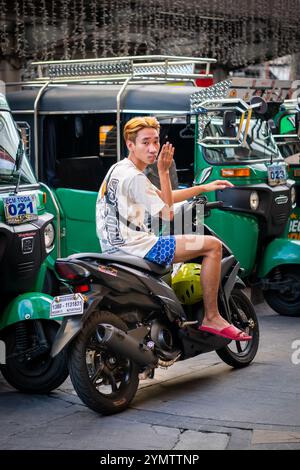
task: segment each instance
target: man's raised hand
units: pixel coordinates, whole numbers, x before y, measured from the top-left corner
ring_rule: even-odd
[[[173,159],[175,149],[171,143],[167,142],[162,147],[158,157],[157,164],[158,171],[160,174],[168,172],[171,166]]]

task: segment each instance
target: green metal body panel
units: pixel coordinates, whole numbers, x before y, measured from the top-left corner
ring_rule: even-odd
[[[295,125],[295,111],[288,112],[284,110],[284,111],[278,113],[275,119],[275,123],[279,124],[279,134],[296,134],[297,132]],[[300,240],[300,208],[298,204],[291,213],[290,218],[284,233],[282,237],[286,237],[290,239]],[[300,188],[300,165],[295,163],[289,163],[289,177],[294,180],[295,180],[296,184],[297,200],[300,200],[299,196]]]
[[[51,192],[58,206],[60,215],[61,235],[61,257],[66,257],[73,253],[86,252],[101,252],[99,241],[96,234],[96,225],[95,218],[97,193],[88,191],[64,188],[59,188],[55,190],[53,188]],[[56,209],[49,192],[45,189],[47,196],[46,209],[54,215],[54,223],[57,233],[57,220]],[[55,260],[58,256],[57,247],[57,242],[55,248],[47,259],[48,268],[53,269]]]
[[[1,315],[0,322],[0,330],[19,321],[43,319],[49,319],[50,310],[50,306],[53,299],[51,296],[37,292],[28,292],[28,293],[20,295],[11,301],[4,310]]]
[[[296,264],[294,265],[299,265],[300,255],[300,245],[299,241],[285,238],[278,238],[269,243],[264,252],[263,257],[260,264],[258,275],[261,278],[265,277],[271,270],[278,266]]]
[[[58,201],[64,212],[64,224],[66,232],[64,247],[65,252],[64,256],[80,252],[100,252],[100,245],[96,233],[96,225],[95,218],[97,193],[87,191],[61,188],[56,190],[56,194]]]
[[[300,207],[296,206],[290,215],[289,221],[282,236],[282,238],[286,238],[300,241]],[[300,185],[296,188],[300,191]]]
[[[211,212],[210,216],[205,219],[205,223],[229,246],[245,271],[242,275],[247,276],[252,272],[256,258],[258,237],[258,226],[257,221],[253,218],[239,213],[235,213],[215,209]]]

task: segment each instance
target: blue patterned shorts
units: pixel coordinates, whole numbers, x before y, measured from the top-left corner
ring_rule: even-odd
[[[174,258],[176,246],[176,241],[175,236],[161,236],[156,243],[151,249],[144,257],[144,259],[154,262],[161,265],[167,266],[171,265]]]

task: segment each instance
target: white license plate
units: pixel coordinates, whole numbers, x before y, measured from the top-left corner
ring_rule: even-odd
[[[286,183],[287,177],[286,165],[283,161],[282,163],[274,163],[268,166],[268,182],[270,186],[272,186]]]
[[[38,218],[36,199],[35,195],[31,194],[30,195],[16,196],[10,196],[4,198],[4,206],[6,221],[9,224],[18,224],[32,220],[34,220]]]
[[[82,314],[84,309],[84,300],[81,294],[70,294],[54,297],[51,306],[50,317],[66,316],[73,315]]]

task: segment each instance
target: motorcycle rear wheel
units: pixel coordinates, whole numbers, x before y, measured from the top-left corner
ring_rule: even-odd
[[[259,342],[259,328],[257,316],[252,304],[246,295],[239,289],[234,289],[229,299],[232,315],[232,323],[238,328],[244,331],[253,338],[251,341],[232,341],[225,347],[216,351],[219,357],[227,364],[235,368],[242,368],[248,366],[253,360],[257,353]]]
[[[125,323],[113,313],[104,311],[96,311],[86,320],[81,331],[71,344],[68,350],[68,363],[71,381],[80,399],[91,409],[103,415],[113,414],[122,411],[127,408],[129,404],[135,395],[139,384],[139,368],[133,361],[125,357],[116,355],[108,351],[106,347],[100,345],[97,339],[96,334],[97,326],[102,323],[110,324],[124,331],[128,329]]]
[[[65,381],[68,376],[68,371],[66,357],[64,351],[54,358],[50,357],[50,350],[59,326],[57,322],[50,320],[40,320],[44,333],[49,345],[49,350],[41,354],[34,358],[28,360],[22,355],[18,354],[16,346],[16,324],[9,328],[7,332],[3,334],[2,339],[4,339],[6,346],[6,364],[1,365],[0,369],[4,377],[9,384],[23,393],[47,394],[60,386]],[[26,349],[30,350],[35,347],[36,341],[34,321],[27,321],[25,325],[24,333],[26,333]]]

